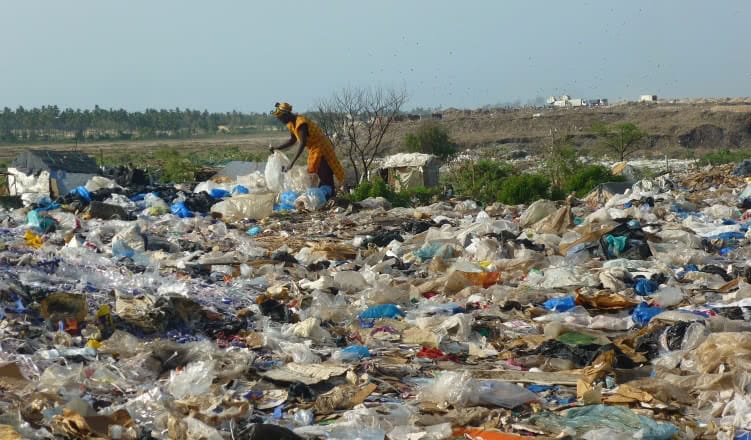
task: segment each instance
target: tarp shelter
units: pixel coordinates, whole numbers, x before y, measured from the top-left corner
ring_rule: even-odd
[[[95,160],[82,152],[72,151],[27,150],[20,153],[8,168],[8,178],[9,194],[14,195],[20,195],[27,203],[43,196],[57,196],[68,193],[76,187],[85,185],[89,179],[98,174],[99,170]]]
[[[385,158],[380,166],[380,174],[395,191],[399,191],[405,189],[420,186],[431,187],[439,185],[439,171],[441,164],[440,160],[436,156],[420,153],[400,153]]]
[[[614,196],[618,194],[624,194],[633,186],[633,182],[606,182],[598,185],[589,193],[585,199],[589,206],[593,206],[605,204],[608,201]]]
[[[611,169],[611,172],[615,175],[623,176],[625,178],[631,181],[638,181],[643,177],[641,171],[629,163],[624,161],[614,164]]]

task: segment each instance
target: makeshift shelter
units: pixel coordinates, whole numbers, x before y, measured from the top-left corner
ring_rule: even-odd
[[[641,180],[642,176],[642,172],[638,169],[632,165],[625,161],[614,164],[611,168],[611,172],[615,175],[623,176],[625,178],[631,181],[636,181]]]
[[[88,180],[99,173],[99,169],[94,159],[82,152],[72,151],[27,150],[20,153],[8,168],[8,183],[10,195],[18,195],[28,202],[34,201],[44,196],[57,196],[68,193],[76,187],[85,185]]]
[[[437,157],[432,155],[419,153],[400,153],[385,158],[380,166],[380,174],[394,190],[399,191],[405,189],[419,186],[430,187],[439,185],[439,170],[441,163]]]
[[[585,198],[586,203],[590,206],[595,206],[604,204],[617,194],[624,194],[633,186],[633,182],[608,182],[597,185]]]

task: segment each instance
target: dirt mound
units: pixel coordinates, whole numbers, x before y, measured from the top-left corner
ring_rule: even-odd
[[[709,124],[705,124],[694,128],[687,132],[679,136],[679,142],[681,146],[688,148],[695,148],[710,147],[725,146],[726,142],[725,130],[717,126]]]

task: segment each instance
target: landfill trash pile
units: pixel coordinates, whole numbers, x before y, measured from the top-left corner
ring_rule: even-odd
[[[387,209],[379,202],[322,205],[326,197],[307,174],[293,170],[282,178],[283,156],[270,160],[266,173],[204,182],[193,188],[183,185],[125,188],[98,178],[65,197],[3,212],[0,291],[0,437],[12,439],[416,439],[558,437],[597,439],[745,438],[751,430],[751,313],[751,269],[748,225],[751,220],[751,187],[744,176],[711,168],[641,180],[629,191],[594,206],[571,197],[563,202],[539,201],[527,206],[479,206],[471,200],[439,202],[425,207]]]

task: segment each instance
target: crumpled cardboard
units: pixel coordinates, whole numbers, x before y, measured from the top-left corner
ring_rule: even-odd
[[[302,364],[291,362],[280,367],[264,372],[258,374],[269,379],[284,382],[301,382],[307,385],[315,384],[329,379],[334,376],[340,376],[346,373],[347,367],[331,364]]]
[[[317,397],[314,407],[316,414],[323,415],[330,414],[338,410],[345,410],[350,409],[364,401],[371,393],[377,389],[376,385],[371,383],[361,387],[355,385],[349,384],[337,386],[329,392],[321,395]]]

